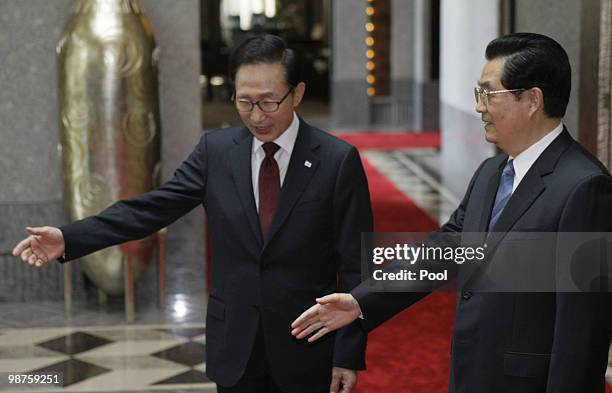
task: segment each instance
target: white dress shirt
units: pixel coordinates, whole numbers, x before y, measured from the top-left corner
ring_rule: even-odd
[[[289,163],[292,152],[297,138],[299,127],[299,118],[294,112],[292,121],[290,125],[276,140],[272,141],[280,147],[274,156],[279,168],[280,180],[280,186],[282,187]],[[265,157],[265,153],[262,147],[263,142],[254,137],[252,144],[251,164],[252,172],[252,182],[254,195],[257,211],[259,211],[259,173],[261,165]]]
[[[560,122],[558,126],[544,136],[538,141],[522,152],[515,157],[511,157],[508,159],[514,159],[513,163],[515,174],[512,192],[514,192],[522,180],[533,164],[547,147],[560,135],[563,130],[563,123]]]

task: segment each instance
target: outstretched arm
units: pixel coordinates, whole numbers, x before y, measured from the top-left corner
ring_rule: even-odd
[[[300,340],[312,334],[308,341],[313,342],[331,332],[347,325],[361,317],[365,318],[362,324],[366,331],[370,331],[399,312],[426,296],[428,292],[413,291],[399,292],[377,292],[369,290],[369,282],[367,281],[352,289],[350,294],[336,293],[317,299],[317,303],[301,314],[292,324],[292,335]],[[485,162],[476,170],[462,201],[446,223],[440,228],[439,233],[457,233],[462,232],[464,215],[469,198],[476,179]]]
[[[13,255],[34,266],[41,267],[62,256],[64,261],[72,260],[106,247],[142,238],[168,225],[188,212],[202,202],[205,194],[207,165],[206,164],[206,135],[204,135],[192,153],[176,171],[172,179],[157,189],[133,198],[121,200],[112,205],[96,216],[89,217],[58,228],[52,227],[26,228],[30,235],[14,248]]]

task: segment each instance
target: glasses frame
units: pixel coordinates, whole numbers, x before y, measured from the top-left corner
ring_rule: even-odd
[[[489,96],[494,95],[506,93],[511,93],[528,90],[526,88],[508,89],[489,91],[477,85],[474,89],[474,95],[477,105],[480,100],[487,108],[489,103]]]
[[[249,112],[253,111],[254,107],[257,106],[262,112],[267,113],[273,113],[279,110],[280,106],[294,89],[292,86],[289,90],[280,100],[276,101],[267,99],[263,99],[255,102],[244,99],[237,99],[236,100],[234,96],[232,100],[234,102],[236,109],[240,112]],[[273,110],[266,110],[259,104],[263,102],[271,104],[276,104],[276,108]],[[241,110],[238,106],[239,103],[246,103],[250,104],[250,108],[247,110]]]

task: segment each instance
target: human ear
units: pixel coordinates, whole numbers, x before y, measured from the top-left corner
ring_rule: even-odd
[[[294,88],[293,95],[293,106],[296,107],[299,105],[302,100],[305,93],[305,87],[306,87],[304,82],[301,82],[297,84],[298,85]]]
[[[543,91],[538,87],[534,87],[526,91],[526,97],[528,101],[530,113],[533,113],[541,109],[543,110],[544,104],[544,98]]]

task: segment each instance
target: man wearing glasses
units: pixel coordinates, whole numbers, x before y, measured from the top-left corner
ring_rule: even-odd
[[[313,304],[314,298],[338,291],[349,291],[360,282],[360,233],[372,231],[372,217],[368,187],[358,152],[355,148],[307,124],[293,112],[305,93],[305,84],[300,80],[296,56],[278,36],[264,35],[247,40],[233,52],[230,62],[230,75],[235,84],[233,100],[244,125],[205,134],[192,153],[177,170],[173,178],[158,189],[138,197],[116,203],[98,215],[58,228],[29,228],[31,235],[20,243],[12,253],[31,265],[42,266],[57,258],[71,260],[105,247],[146,236],[169,224],[200,204],[206,209],[212,250],[212,277],[206,324],[206,372],[217,383],[219,393],[294,393],[351,392],[356,382],[356,371],[365,367],[366,334],[356,323],[313,345],[294,339],[288,328],[302,310]]]
[[[484,161],[476,171],[458,208],[432,238],[440,237],[445,233],[482,233],[487,236],[494,231],[498,237],[513,232],[612,232],[612,178],[604,166],[572,138],[562,122],[570,96],[571,71],[567,53],[555,40],[539,34],[518,33],[501,37],[490,42],[486,50],[487,61],[475,91],[476,110],[482,117],[486,140],[497,145],[504,152]],[[576,393],[603,393],[605,389],[605,374],[612,331],[612,304],[609,291],[595,293],[561,292],[522,293],[476,292],[466,287],[460,270],[455,322],[453,332],[449,391],[459,393]],[[317,300],[318,304],[303,313],[292,325],[294,336],[314,342],[334,330],[361,317],[364,327],[369,331],[428,294],[407,281],[403,293],[369,291],[370,282],[365,282],[347,294],[332,294]],[[521,252],[532,253],[534,249],[519,250],[514,259],[505,259],[504,263],[520,262]],[[590,262],[581,258],[578,264]]]

